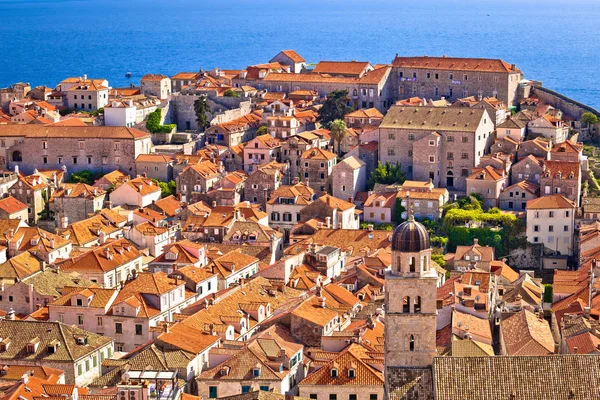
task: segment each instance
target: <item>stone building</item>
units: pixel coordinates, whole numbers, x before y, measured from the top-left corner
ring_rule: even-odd
[[[486,110],[481,108],[471,108],[467,109],[460,107],[453,108],[392,106],[380,126],[380,148],[379,159],[382,164],[386,163],[399,164],[409,179],[432,180],[435,186],[462,192],[466,191],[466,178],[472,169],[479,164],[480,157],[488,153],[493,140],[493,123]]]
[[[500,194],[507,184],[508,180],[508,176],[504,170],[497,169],[487,165],[486,167],[473,169],[471,175],[468,176],[466,180],[468,194],[475,193],[479,194],[482,198],[484,208],[488,208],[497,207]]]
[[[171,79],[165,75],[157,74],[146,74],[141,78],[140,85],[140,90],[143,95],[149,96],[153,96],[163,100],[167,99],[171,93],[172,89]]]
[[[552,145],[550,141],[540,137],[538,137],[533,139],[522,142],[519,145],[518,152],[517,156],[519,160],[529,155],[540,158],[544,159],[549,159],[549,155]]]
[[[359,220],[360,211],[357,211],[354,204],[344,200],[336,198],[328,194],[324,194],[305,207],[300,211],[301,217],[301,221],[307,221],[316,217],[320,218],[324,221],[328,221],[326,226],[331,226],[338,229],[358,229],[360,225]]]
[[[483,270],[490,273],[491,265],[495,258],[495,248],[488,246],[482,246],[478,244],[478,240],[476,237],[473,241],[473,245],[467,246],[457,246],[452,262],[454,269],[460,272],[469,271],[475,269]]]
[[[579,143],[574,143],[570,141],[566,141],[559,144],[554,145],[550,151],[549,160],[553,161],[574,162],[578,162],[582,161],[583,148],[583,144]]]
[[[517,92],[519,83],[523,78],[523,74],[516,66],[497,59],[489,59],[442,57],[401,57],[397,55],[392,63],[393,69],[391,79],[394,84],[396,99],[404,99],[411,96],[417,96],[424,98],[438,99],[442,97],[451,101],[469,96],[486,97],[493,97],[510,106],[516,105],[518,99]]]
[[[270,198],[266,205],[266,211],[269,217],[269,226],[280,231],[284,234],[284,241],[288,241],[290,232],[294,225],[300,222],[301,216],[300,212],[304,207],[312,202],[315,198],[314,190],[303,183],[299,183],[289,186],[280,186],[270,194]]]
[[[66,90],[66,94],[67,106],[73,109],[91,111],[100,109],[106,106],[108,103],[109,88],[101,83],[94,79],[89,79],[85,76]],[[61,87],[61,91],[65,92],[65,87]]]
[[[316,193],[321,194],[326,192],[330,192],[332,171],[337,162],[337,158],[336,154],[330,152],[319,148],[315,148],[304,151],[300,158],[300,169],[302,178]]]
[[[71,223],[77,222],[88,218],[90,214],[94,214],[103,209],[106,196],[106,192],[104,190],[81,183],[71,184],[73,183],[63,183],[57,189],[53,191],[49,201],[49,208],[54,214],[55,219],[60,225],[61,221]]]
[[[492,145],[490,153],[494,155],[497,154],[503,154],[510,155],[514,163],[516,161],[517,153],[519,145],[519,141],[515,141],[511,136],[504,136],[502,139],[496,138],[493,145]]]
[[[311,90],[317,92],[322,98],[334,90],[348,90],[350,98],[348,104],[354,108],[376,108],[383,113],[393,102],[393,95],[392,86],[389,78],[392,68],[388,66],[383,66],[358,76],[333,76],[316,72],[310,73],[295,74],[279,71],[270,71],[274,69],[266,66],[247,67],[232,81],[234,86],[239,87],[246,85],[271,92],[281,92],[288,93],[300,90]]]
[[[8,106],[11,101],[15,100],[19,101],[24,99],[31,89],[30,83],[23,83],[19,82],[21,83],[16,83],[6,88],[0,88],[0,107],[6,111],[8,111]]]
[[[9,192],[11,196],[27,206],[27,211],[28,215],[25,221],[36,224],[40,217],[39,213],[43,211],[51,191],[51,187],[48,183],[48,181],[41,176],[33,175],[28,176],[20,176],[18,181],[10,188]]]
[[[180,194],[183,201],[194,202],[201,200],[201,196],[214,188],[216,184],[222,177],[224,172],[224,168],[209,160],[206,160],[194,165],[190,165],[183,170],[175,179],[177,186],[177,193]]]
[[[249,173],[255,171],[261,165],[276,161],[280,162],[281,158],[280,153],[282,141],[267,134],[258,136],[246,143],[243,148],[244,170]]]
[[[251,173],[245,182],[244,191],[244,199],[252,203],[261,205],[266,210],[266,203],[273,192],[279,188],[286,174],[287,169],[287,165],[274,162],[260,166],[255,172]]]
[[[483,108],[487,111],[489,116],[491,117],[495,127],[504,122],[510,113],[504,102],[492,97],[469,96],[469,97],[457,99],[452,105],[452,107],[470,107]]]
[[[515,164],[512,165],[511,172],[511,182],[518,182],[523,180],[527,181],[531,183],[538,184],[539,180],[542,175],[544,171],[544,160],[536,157],[532,155],[528,155]]]
[[[289,137],[282,143],[281,150],[281,162],[288,164],[288,175],[291,180],[301,177],[300,172],[300,159],[302,154],[309,149],[321,147],[320,144],[321,141],[319,137],[310,132],[302,132],[301,134]]]
[[[191,85],[198,80],[201,76],[201,72],[180,72],[170,78],[172,86],[172,93],[179,92],[185,87]]]
[[[306,67],[306,60],[295,51],[293,50],[283,50],[274,57],[268,63],[278,63],[282,65],[289,66],[291,73],[299,73],[303,71]]]
[[[23,221],[28,221],[28,206],[14,197],[9,196],[0,200],[0,218],[5,219],[19,219]]]
[[[20,172],[31,173],[34,169],[43,170],[60,170],[65,167],[70,173],[85,170],[108,172],[119,169],[131,174],[135,174],[135,160],[139,154],[146,154],[150,153],[152,142],[149,134],[132,128],[122,127],[88,126],[47,126],[26,124],[28,125],[0,125],[0,136],[6,146],[5,151],[8,155],[7,165],[12,169],[18,165]],[[16,139],[13,143],[12,138]]]
[[[262,120],[260,116],[254,113],[252,113],[240,117],[231,121],[212,125],[205,130],[206,142],[208,144],[215,144],[229,147],[243,143],[253,139]]]
[[[561,143],[568,139],[569,127],[560,119],[548,114],[547,114],[527,123],[527,128],[528,136],[533,137],[542,137],[550,140],[554,143]]]
[[[526,209],[526,205],[528,201],[539,197],[540,191],[539,185],[525,180],[522,180],[504,189],[498,199],[500,209],[506,211],[513,211],[524,212]]]
[[[540,189],[542,195],[562,194],[568,199],[574,202],[577,207],[580,203],[581,187],[581,164],[578,162],[567,162],[546,160],[544,163],[544,171],[539,180]]]
[[[364,129],[367,127],[378,127],[383,120],[384,117],[382,113],[378,110],[374,108],[370,108],[368,109],[361,109],[353,111],[349,113],[344,116],[344,120],[348,128]]]
[[[345,158],[334,166],[331,173],[332,183],[332,192],[334,197],[342,199],[354,199],[357,193],[365,190],[367,182],[367,168],[365,163],[356,157],[351,156],[346,158]]]
[[[65,372],[65,383],[86,386],[102,374],[101,362],[113,356],[114,342],[112,338],[88,332],[78,327],[56,322],[9,320],[1,320],[0,325],[0,334],[3,340],[0,344],[0,359],[3,363],[10,360],[11,364],[27,366],[44,366],[58,369]]]
[[[173,170],[175,159],[172,155],[154,153],[152,154],[140,154],[136,159],[136,170],[139,174],[143,174],[149,178],[164,182],[168,182],[174,179]]]
[[[526,123],[518,119],[509,117],[503,122],[496,127],[496,135],[497,139],[501,139],[507,137],[511,137],[514,141],[519,142],[525,138],[527,125]]]

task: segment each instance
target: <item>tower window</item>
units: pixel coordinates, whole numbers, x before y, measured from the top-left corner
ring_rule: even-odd
[[[420,313],[421,311],[421,297],[419,296],[417,296],[415,300],[414,307],[414,313]]]
[[[405,296],[403,299],[403,313],[410,313],[410,298],[409,296]]]
[[[412,352],[416,351],[415,350],[415,339],[414,335],[411,334],[409,338],[409,350]]]
[[[410,257],[409,266],[409,271],[412,272],[416,272],[416,264],[415,259],[414,257]]]

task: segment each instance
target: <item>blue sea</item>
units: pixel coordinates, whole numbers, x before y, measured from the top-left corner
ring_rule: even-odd
[[[295,48],[309,63],[321,60],[365,60],[374,63],[390,63],[395,55],[441,55],[500,58],[521,68],[527,78],[540,80],[547,86],[600,110],[600,1],[596,0],[436,0],[407,1],[403,0],[151,0],[0,0],[0,88],[20,80],[39,85],[54,86],[66,76],[106,77],[113,87],[137,83],[144,73],[172,74],[216,67],[235,69],[267,61],[281,49]],[[130,80],[124,76],[129,70],[134,75]]]

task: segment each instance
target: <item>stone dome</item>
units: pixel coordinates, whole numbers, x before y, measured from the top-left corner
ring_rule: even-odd
[[[425,226],[414,220],[411,215],[408,221],[406,221],[396,227],[392,236],[392,251],[414,253],[422,251],[430,248],[429,234]]]

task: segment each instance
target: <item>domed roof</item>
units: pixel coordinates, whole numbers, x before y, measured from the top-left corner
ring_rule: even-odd
[[[426,229],[425,226],[418,222],[411,216],[408,221],[406,221],[396,227],[393,233],[392,240],[392,251],[407,252],[419,252],[430,248],[429,234]]]

